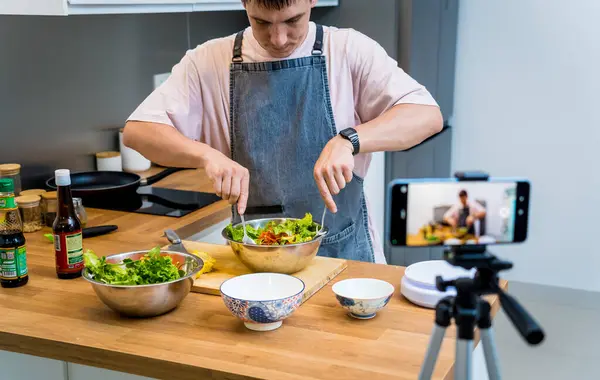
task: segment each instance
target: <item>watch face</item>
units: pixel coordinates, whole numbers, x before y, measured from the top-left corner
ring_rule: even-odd
[[[346,129],[342,131],[341,130],[341,134],[346,137],[350,137],[351,135],[355,133],[356,132],[352,129]]]

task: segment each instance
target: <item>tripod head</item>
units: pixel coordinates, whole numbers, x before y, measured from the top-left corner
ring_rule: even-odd
[[[485,246],[458,246],[447,249],[444,253],[445,260],[454,266],[458,266],[468,269],[477,268],[474,278],[460,278],[445,282],[440,275],[436,277],[436,288],[441,291],[446,291],[449,286],[457,289],[456,306],[466,309],[475,309],[478,297],[489,294],[499,294],[501,305],[513,324],[525,340],[530,344],[535,345],[541,343],[544,338],[544,332],[538,324],[518,302],[515,298],[505,293],[499,286],[498,272],[505,270],[512,269],[513,263],[499,259],[487,251]]]

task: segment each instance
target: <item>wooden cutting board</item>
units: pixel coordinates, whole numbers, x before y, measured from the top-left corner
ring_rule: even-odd
[[[229,246],[190,241],[183,241],[185,248],[190,252],[196,250],[205,252],[212,256],[216,261],[212,272],[203,274],[195,280],[192,292],[195,292],[214,295],[220,295],[220,286],[224,281],[239,275],[252,273],[249,269],[236,258],[232,250]],[[347,267],[347,261],[342,259],[338,259],[319,257],[315,257],[312,263],[305,269],[292,275],[303,280],[306,286],[303,298],[303,302],[308,299]]]

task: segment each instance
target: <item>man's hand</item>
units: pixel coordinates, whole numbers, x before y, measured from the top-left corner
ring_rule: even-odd
[[[337,208],[332,196],[339,194],[342,189],[352,180],[354,165],[353,148],[351,143],[340,136],[336,136],[327,143],[315,165],[314,170],[314,177],[322,197],[328,209],[333,213],[337,213]]]
[[[469,215],[466,219],[466,223],[469,227],[474,223],[475,219],[473,216]]]
[[[215,193],[223,199],[228,201],[231,205],[237,202],[239,214],[244,214],[247,204],[249,192],[249,171],[244,167],[227,157],[217,150],[212,149],[204,155],[205,164],[204,169],[213,184]]]

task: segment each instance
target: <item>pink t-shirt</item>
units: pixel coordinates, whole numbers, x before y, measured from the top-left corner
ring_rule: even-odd
[[[127,120],[143,121],[167,124],[174,127],[187,137],[207,144],[230,156],[229,111],[229,72],[235,35],[225,37],[208,41],[189,51],[173,69],[169,78],[145,99]],[[421,85],[402,70],[377,42],[352,29],[340,29],[333,27],[324,27],[324,54],[327,58],[327,68],[332,107],[337,130],[354,127],[375,118],[396,104],[410,104],[437,105],[430,93]],[[244,62],[261,62],[275,60],[259,45],[249,26],[245,31],[242,49]],[[311,55],[316,33],[316,25],[311,22],[306,40],[287,58],[292,59]],[[355,174],[364,178],[367,173],[372,154],[358,154],[355,158]],[[368,217],[376,255],[376,263],[386,263],[379,235],[373,230],[372,217]]]

